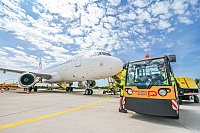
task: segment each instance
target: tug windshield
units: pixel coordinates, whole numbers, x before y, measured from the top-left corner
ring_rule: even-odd
[[[128,66],[127,73],[126,86],[136,86],[140,89],[149,89],[153,86],[156,86],[169,85],[168,79],[167,76],[167,72],[164,60],[164,58],[160,58],[158,59],[152,59],[140,61],[132,62],[130,62]]]

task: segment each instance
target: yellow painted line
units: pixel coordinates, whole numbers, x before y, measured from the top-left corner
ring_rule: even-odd
[[[52,117],[64,114],[70,112],[78,110],[89,107],[90,106],[92,106],[103,102],[109,99],[109,96],[107,96],[107,97],[98,101],[94,102],[84,105],[73,108],[59,112],[43,116],[30,119],[21,121],[8,124],[2,125],[0,126],[0,130],[16,126],[29,123],[41,120]]]

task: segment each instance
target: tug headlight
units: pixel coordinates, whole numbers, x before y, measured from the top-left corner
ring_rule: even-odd
[[[126,88],[126,92],[130,95],[132,95],[133,91],[131,88]]]
[[[159,95],[162,96],[166,96],[167,94],[167,90],[165,89],[159,89],[158,92]]]

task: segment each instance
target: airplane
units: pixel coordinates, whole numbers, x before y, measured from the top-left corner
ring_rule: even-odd
[[[72,85],[73,82],[78,82],[78,86],[85,89],[85,95],[92,95],[93,93],[92,86],[93,88],[96,84],[95,80],[97,80],[107,78],[115,75],[121,71],[125,62],[118,58],[110,55],[109,53],[100,51],[92,51],[90,52],[82,53],[74,56],[66,61],[61,63],[55,64],[46,68],[45,69],[41,68],[41,59],[40,62],[40,68],[39,72],[24,71],[20,70],[16,70],[4,68],[0,68],[0,71],[3,71],[3,73],[6,73],[6,71],[11,72],[17,73],[21,74],[18,81],[18,84],[23,87],[30,87],[34,86],[38,82],[54,84],[57,83],[65,83]],[[68,87],[65,91],[69,91]]]

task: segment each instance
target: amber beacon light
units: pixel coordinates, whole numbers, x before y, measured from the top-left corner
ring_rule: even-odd
[[[145,58],[149,58],[149,54],[147,54],[146,53]]]

